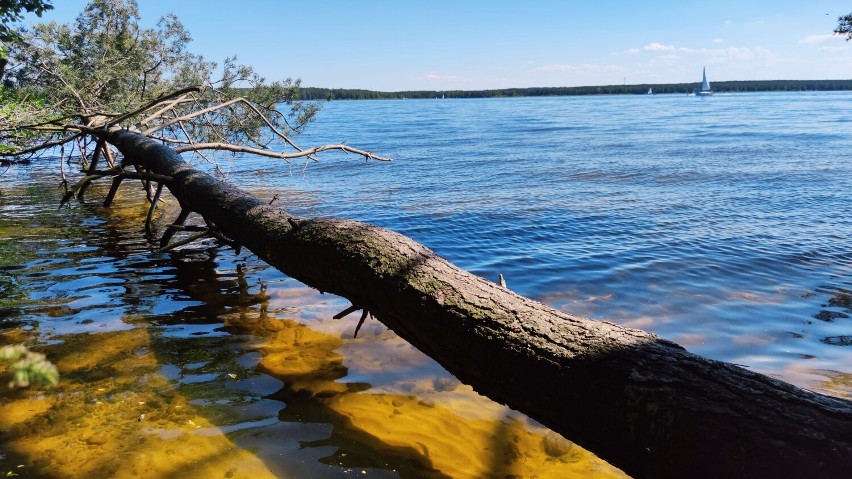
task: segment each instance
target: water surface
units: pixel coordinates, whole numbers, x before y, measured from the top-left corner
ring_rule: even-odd
[[[850,302],[852,254],[852,215],[849,208],[852,167],[847,155],[852,143],[852,95],[848,92],[796,92],[717,95],[709,99],[680,95],[330,102],[303,143],[349,142],[398,159],[391,165],[363,162],[353,157],[325,156],[320,164],[308,164],[307,173],[284,177],[259,174],[254,163],[232,163],[238,181],[260,186],[274,184],[299,193],[287,206],[303,214],[352,217],[386,226],[411,236],[462,267],[491,280],[502,273],[511,289],[566,311],[652,331],[705,356],[741,364],[815,390],[850,397],[852,365]]]
[[[852,398],[852,286],[852,220],[848,211],[852,168],[844,155],[852,146],[852,93],[796,93],[717,95],[706,99],[667,95],[639,96],[330,102],[299,142],[304,146],[343,142],[396,158],[393,163],[366,162],[352,155],[322,154],[320,163],[293,164],[224,155],[218,162],[228,179],[301,215],[346,217],[372,222],[407,234],[464,268],[493,281],[502,273],[511,289],[566,311],[653,331],[707,357],[734,362],[823,393]],[[236,254],[207,242],[169,253],[156,253],[156,236],[146,236],[140,195],[128,188],[112,210],[96,206],[106,191],[93,189],[88,203],[58,210],[57,163],[48,161],[8,170],[0,181],[0,344],[23,342],[47,354],[59,366],[63,381],[53,390],[5,391],[0,396],[0,473],[14,472],[26,477],[441,477],[621,477],[620,472],[515,412],[481,398],[376,322],[368,322],[357,339],[352,338],[356,319],[330,320],[349,303],[314,291],[265,266],[249,253]],[[177,214],[171,203],[160,212],[158,229]]]
[[[365,326],[354,340],[355,319],[332,320],[332,316],[349,305],[345,300],[313,291],[255,259],[203,241],[175,251],[158,253],[156,235],[146,236],[143,225],[146,211],[140,192],[126,189],[112,209],[97,207],[107,191],[93,187],[90,203],[57,210],[60,195],[54,161],[7,173],[0,202],[0,345],[22,343],[44,354],[59,367],[60,384],[50,389],[0,390],[0,474],[36,478],[146,477],[305,478],[375,477],[379,478],[582,477],[619,478],[625,475],[578,446],[517,413],[481,397],[375,321]],[[178,213],[171,202],[161,210],[160,221],[170,221]]]

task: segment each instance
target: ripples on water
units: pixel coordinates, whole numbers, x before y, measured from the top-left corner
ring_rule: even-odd
[[[140,196],[128,189],[110,210],[94,206],[106,193],[93,187],[89,204],[56,210],[60,196],[52,161],[8,172],[0,193],[0,345],[22,342],[46,354],[60,369],[60,384],[46,391],[0,389],[0,474],[34,478],[145,477],[249,478],[280,477],[478,478],[483,477],[624,477],[620,471],[521,415],[481,397],[376,322],[366,323],[358,339],[353,339],[354,321],[330,319],[349,303],[307,288],[248,256],[202,244],[163,254],[156,253],[155,239],[144,236],[145,209]],[[162,218],[168,221],[178,213],[169,204]]]
[[[704,100],[670,95],[425,101],[330,102],[300,142],[306,145],[343,141],[395,157],[394,164],[364,162],[352,156],[328,154],[305,169],[246,158],[221,160],[230,180],[268,199],[279,193],[283,206],[301,215],[349,217],[380,224],[411,236],[462,267],[492,280],[503,273],[511,289],[568,311],[653,331],[703,355],[741,364],[829,394],[852,396],[851,241],[848,202],[852,169],[844,155],[852,145],[852,94],[844,93],[722,95]],[[201,246],[157,255],[141,227],[145,212],[128,201],[108,211],[86,204],[57,212],[56,178],[49,165],[37,164],[3,175],[0,200],[0,255],[0,341],[38,343],[60,366],[63,382],[54,394],[43,397],[7,396],[0,404],[1,437],[0,466],[13,469],[19,463],[49,475],[71,470],[98,476],[113,474],[227,476],[345,477],[367,471],[373,477],[481,477],[487,473],[551,476],[614,477],[619,473],[520,417],[481,399],[374,322],[357,341],[351,339],[354,323],[329,321],[347,302],[311,291],[247,256]]]
[[[568,311],[651,330],[703,355],[742,364],[810,388],[849,396],[852,354],[846,344],[852,342],[849,304],[852,228],[849,204],[852,169],[847,153],[852,145],[852,96],[848,92],[824,93],[798,92],[726,95],[700,99],[677,95],[486,99],[442,101],[331,102],[303,141],[312,144],[345,140],[398,158],[392,165],[363,163],[351,157],[324,157],[322,164],[310,164],[306,176],[258,178],[252,166],[232,165],[240,181],[260,185],[275,184],[305,196],[288,207],[303,214],[353,217],[387,226],[413,237],[464,268],[491,279],[502,273],[512,289]]]

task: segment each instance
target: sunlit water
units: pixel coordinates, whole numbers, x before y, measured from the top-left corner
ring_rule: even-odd
[[[393,164],[364,163],[354,157],[328,157],[291,177],[258,173],[256,164],[231,163],[241,182],[262,185],[275,184],[303,195],[291,208],[304,214],[352,217],[386,226],[411,236],[463,268],[492,280],[502,273],[511,289],[567,311],[653,331],[699,354],[744,365],[819,391],[848,396],[852,393],[852,323],[850,305],[852,258],[852,161],[852,92],[796,92],[722,95],[702,99],[683,95],[330,102],[303,142],[312,144],[344,141],[396,158]]]
[[[852,143],[852,93],[775,94],[721,95],[704,99],[665,95],[567,98],[330,102],[300,141],[304,146],[341,141],[396,158],[393,163],[366,162],[354,156],[325,154],[309,165],[243,158],[219,160],[230,180],[301,215],[349,217],[376,223],[410,235],[463,268],[493,280],[502,273],[511,289],[568,311],[653,331],[703,355],[744,365],[827,394],[852,397],[852,328],[849,273],[852,262],[852,219],[847,211],[852,169],[845,157]],[[142,228],[146,211],[137,193],[128,190],[112,210],[95,206],[106,191],[92,190],[89,203],[59,210],[56,161],[13,168],[0,178],[0,344],[26,342],[58,364],[63,379],[55,389],[0,393],[0,472],[32,477],[532,477],[619,477],[620,472],[517,414],[479,397],[377,323],[368,323],[355,340],[353,319],[330,320],[349,303],[309,289],[258,262],[255,257],[202,244],[162,254]],[[170,221],[176,211],[168,204],[159,221]]]

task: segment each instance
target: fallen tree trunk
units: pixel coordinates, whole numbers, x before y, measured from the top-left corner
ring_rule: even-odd
[[[702,358],[652,334],[608,323],[576,317],[520,296],[496,284],[463,271],[416,242],[398,233],[355,221],[297,218],[188,165],[170,148],[131,132],[116,130],[99,133],[124,154],[123,165],[138,165],[170,179],[165,184],[186,212],[197,212],[226,236],[286,274],[310,286],[349,299],[355,308],[368,312],[480,393],[526,414],[638,478],[693,477],[848,477],[852,471],[852,402],[816,394],[731,364]]]

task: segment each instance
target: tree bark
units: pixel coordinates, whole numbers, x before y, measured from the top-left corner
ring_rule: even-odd
[[[297,218],[186,164],[175,151],[137,134],[113,130],[104,136],[124,154],[124,164],[139,164],[154,173],[174,178],[166,185],[184,208],[198,213],[232,239],[287,275],[317,289],[348,298],[483,395],[524,413],[638,478],[852,477],[852,402],[814,393],[731,364],[702,358],[651,333],[578,317],[543,305],[460,269],[409,238],[386,229],[350,220]]]

